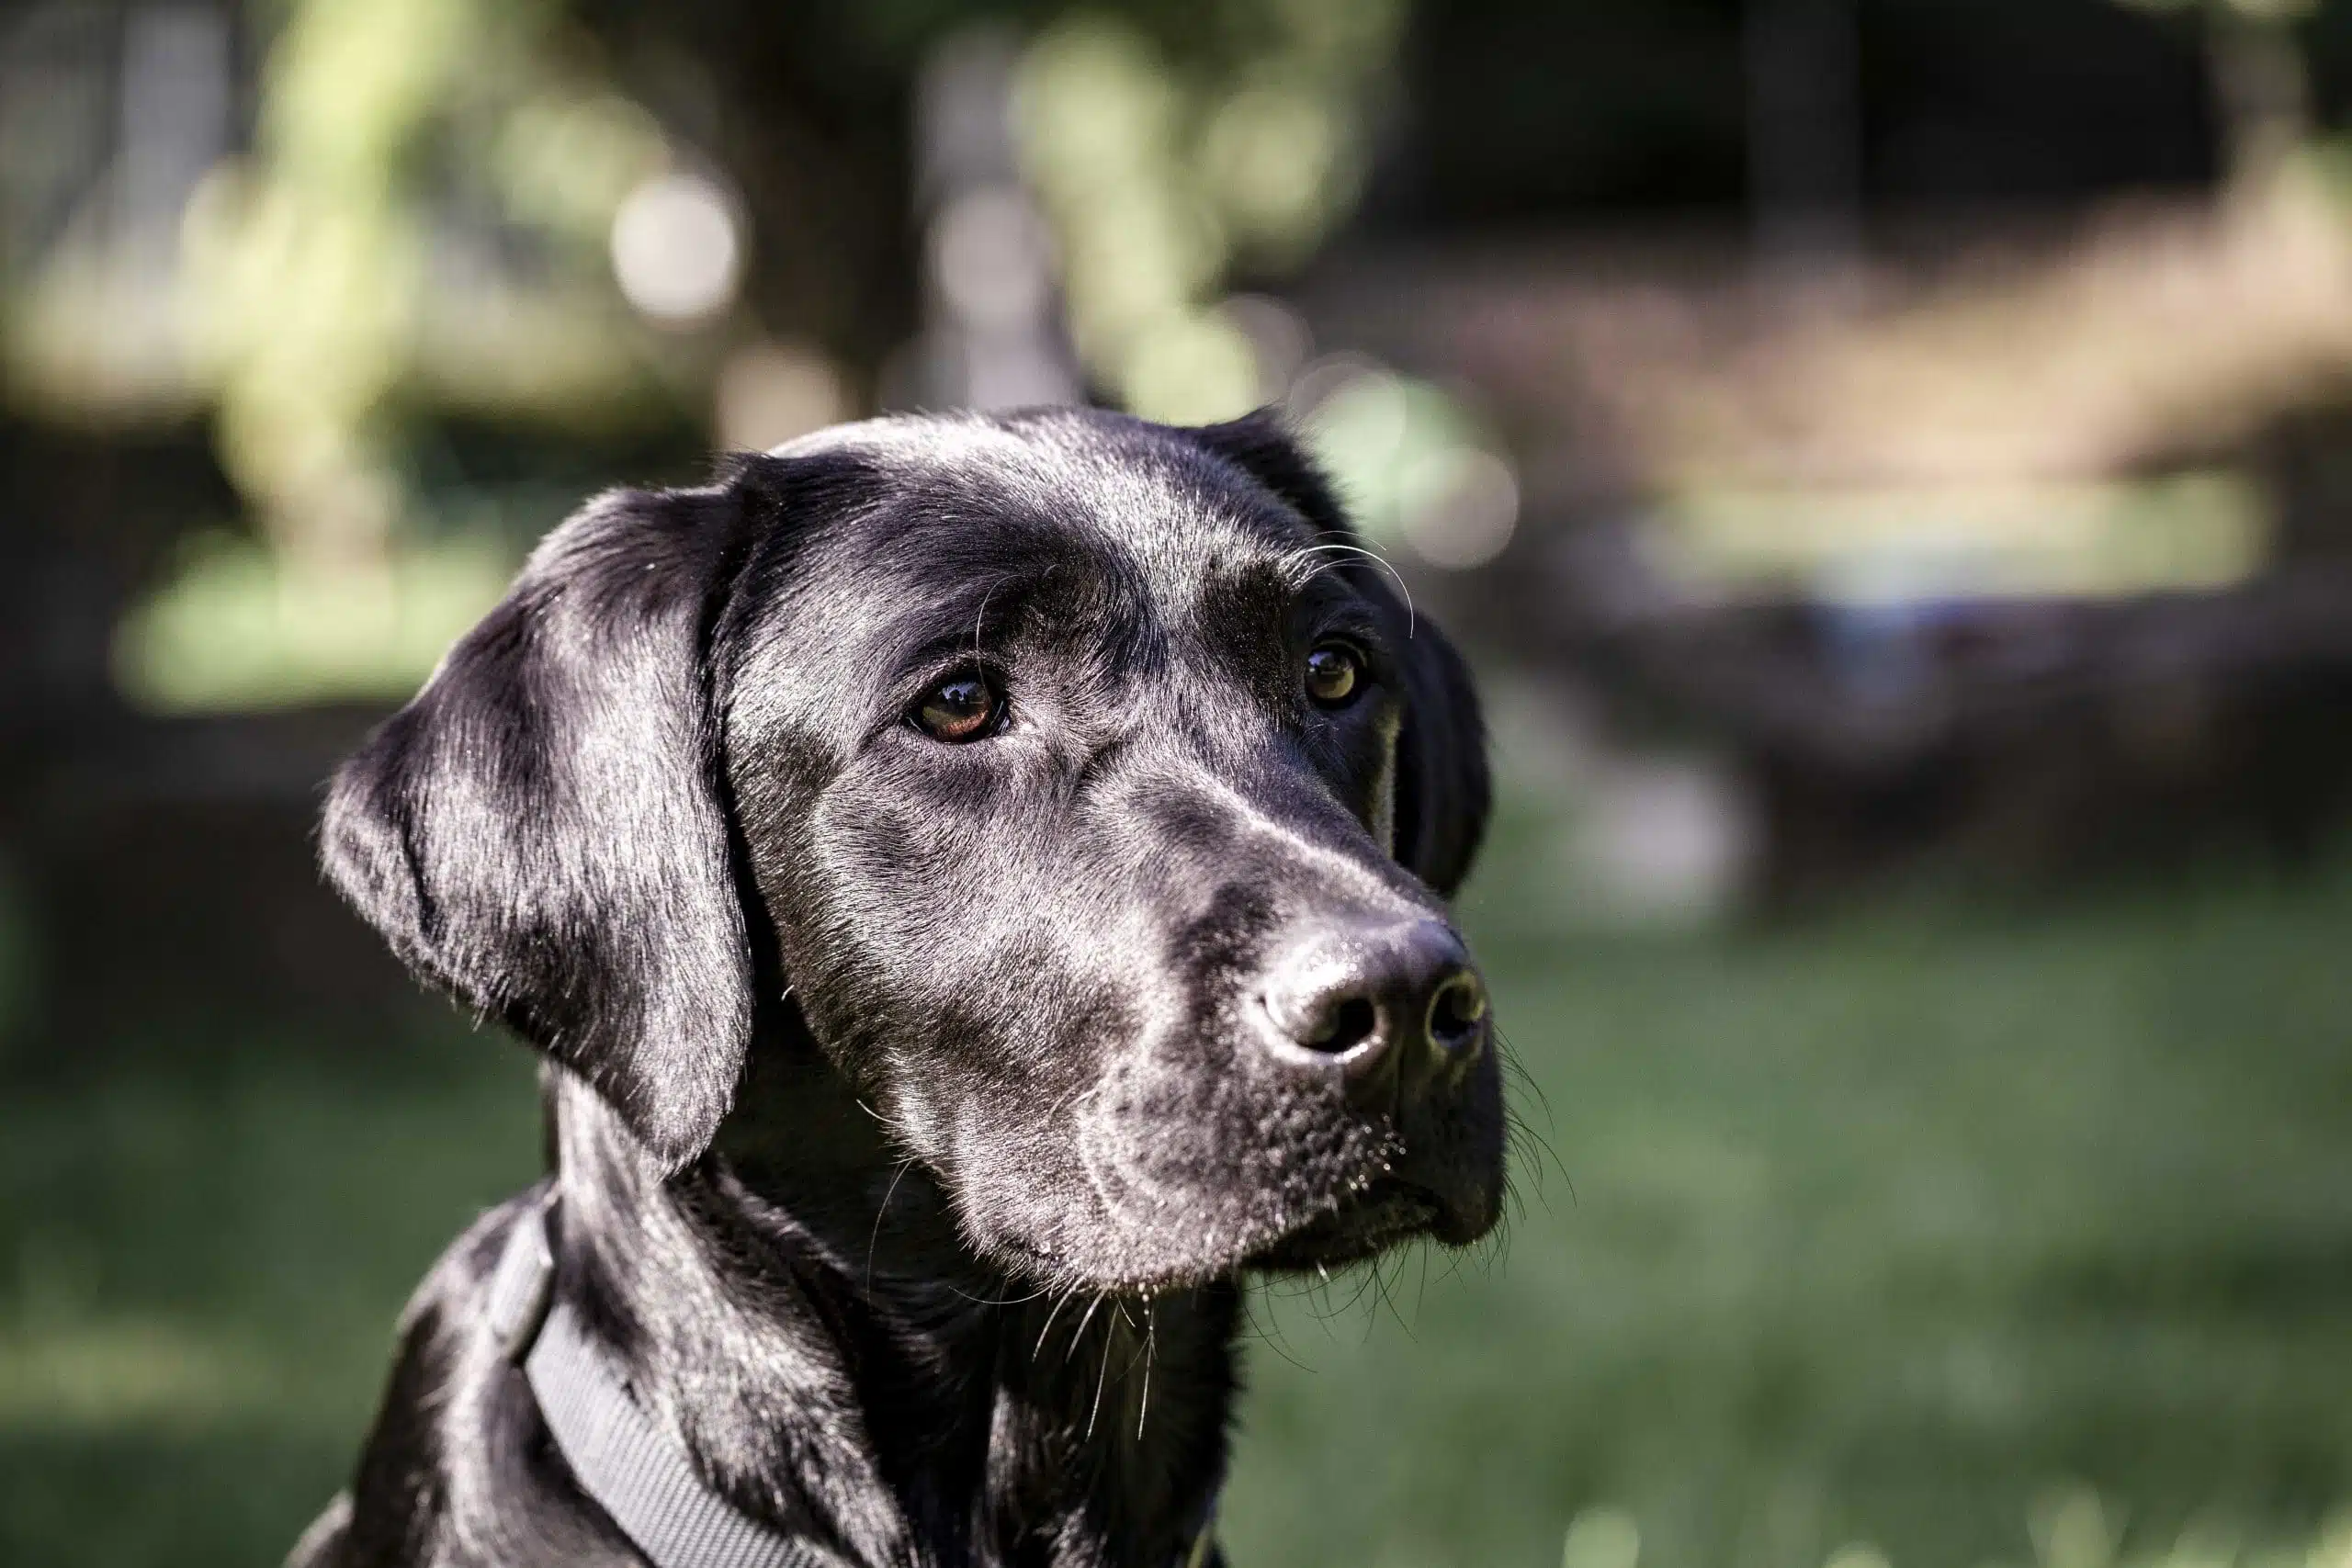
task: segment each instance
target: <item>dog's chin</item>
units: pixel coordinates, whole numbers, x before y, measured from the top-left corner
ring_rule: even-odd
[[[1347,1205],[1318,1217],[1270,1243],[1244,1260],[1249,1268],[1268,1272],[1296,1272],[1341,1267],[1363,1261],[1423,1235],[1435,1235],[1443,1209],[1434,1194],[1405,1184],[1384,1180]]]
[[[1499,1221],[1505,1162],[1498,1118],[1462,1113],[1409,1125],[1403,1137],[1384,1119],[1329,1114],[1331,1108],[1310,1102],[1261,1113],[1255,1124],[1185,1128],[1179,1117],[1148,1122],[1134,1112],[1080,1123],[1082,1168],[1053,1180],[1011,1181],[1004,1163],[974,1168],[981,1181],[957,1189],[966,1237],[983,1255],[1046,1288],[1145,1293],[1228,1280],[1250,1271],[1313,1269],[1356,1262],[1424,1235],[1450,1247],[1468,1246]]]
[[[1450,1194],[1385,1175],[1355,1190],[1348,1198],[1296,1220],[1220,1232],[1212,1226],[1154,1228],[1141,1246],[1136,1229],[1114,1225],[1092,1246],[1064,1230],[1053,1245],[1000,1232],[984,1248],[1010,1271],[1048,1288],[1142,1294],[1228,1280],[1247,1272],[1292,1273],[1336,1269],[1362,1262],[1417,1239],[1430,1238],[1450,1247],[1466,1246],[1487,1234],[1499,1220],[1499,1198],[1486,1188]]]
[[[1276,1273],[1324,1270],[1364,1261],[1414,1240],[1429,1237],[1451,1247],[1470,1245],[1488,1233],[1498,1221],[1498,1205],[1477,1200],[1452,1201],[1433,1190],[1407,1182],[1385,1179],[1342,1207],[1316,1218],[1259,1248],[1244,1263],[1252,1269]]]

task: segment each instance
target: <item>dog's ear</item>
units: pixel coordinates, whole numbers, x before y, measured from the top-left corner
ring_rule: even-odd
[[[1406,604],[1383,571],[1368,567],[1352,573],[1361,587],[1381,604],[1403,659],[1406,716],[1398,744],[1394,853],[1397,860],[1443,896],[1452,897],[1470,871],[1485,829],[1491,801],[1484,723],[1473,683],[1461,656],[1436,626]],[[1272,410],[1261,410],[1234,421],[1201,428],[1193,433],[1211,451],[1231,462],[1302,514],[1316,530],[1343,540],[1360,542],[1329,481]]]
[[[753,1026],[753,972],[722,799],[707,640],[751,525],[765,503],[740,483],[697,491],[606,494],[548,536],[503,602],[452,649],[421,694],[378,729],[334,777],[324,809],[321,854],[329,879],[414,972],[516,1032],[597,1088],[657,1157],[676,1169],[706,1148],[734,1096]]]

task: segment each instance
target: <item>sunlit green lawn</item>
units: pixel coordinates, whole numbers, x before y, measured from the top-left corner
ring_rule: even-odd
[[[1587,1516],[1582,1568],[1621,1568],[1635,1526],[1644,1563],[1812,1568],[1849,1543],[1872,1542],[1900,1568],[2032,1560],[2034,1517],[2057,1568],[2096,1568],[2099,1515],[2066,1488],[2095,1487],[2129,1557],[2168,1549],[2193,1518],[2204,1541],[2309,1540],[2329,1506],[2352,1499],[2352,866],[2298,887],[2243,877],[2072,900],[2056,909],[1907,908],[1735,939],[1548,937],[1499,897],[1468,901],[1508,1032],[1534,1086],[1519,1106],[1558,1158],[1522,1157],[1508,1252],[1488,1266],[1400,1258],[1380,1292],[1266,1302],[1225,1531],[1238,1566],[1556,1564],[1570,1521]],[[536,1167],[537,1125],[523,1054],[452,1030],[364,1057],[344,1043],[138,1053],[134,1066],[6,1089],[0,1116],[0,1562],[32,1565],[267,1563],[342,1479],[373,1402],[399,1302],[453,1229]]]

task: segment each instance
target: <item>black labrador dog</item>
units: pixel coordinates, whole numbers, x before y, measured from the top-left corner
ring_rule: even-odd
[[[1234,1393],[1241,1280],[1249,1271],[1329,1269],[1420,1235],[1464,1246],[1498,1220],[1504,1114],[1483,984],[1442,903],[1468,870],[1488,806],[1481,718],[1459,658],[1355,542],[1329,488],[1271,416],[1192,430],[1069,409],[1001,417],[900,417],[841,428],[730,466],[707,489],[606,494],[550,535],[496,607],[334,780],[322,832],[326,874],[412,968],[542,1053],[553,1175],[463,1235],[420,1287],[355,1482],[295,1548],[300,1564],[1208,1564]],[[560,1318],[578,1371],[548,1372],[531,1344]],[[578,1432],[581,1399],[626,1432]]]

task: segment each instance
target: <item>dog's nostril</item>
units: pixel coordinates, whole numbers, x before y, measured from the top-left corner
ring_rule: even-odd
[[[1338,1068],[1353,1092],[1417,1094],[1441,1072],[1451,1078],[1479,1055],[1488,1008],[1484,987],[1457,935],[1442,920],[1422,919],[1394,925],[1334,925],[1273,959],[1261,1001],[1274,1028],[1272,1042],[1290,1062],[1323,1076]]]
[[[1325,1007],[1302,1042],[1314,1050],[1336,1055],[1345,1054],[1373,1037],[1378,1030],[1378,1013],[1374,1002],[1364,997],[1349,997],[1335,999]]]
[[[1475,974],[1464,970],[1440,987],[1430,1001],[1427,1025],[1431,1041],[1442,1048],[1452,1050],[1467,1043],[1475,1035],[1487,1014],[1487,1005],[1484,987]]]

